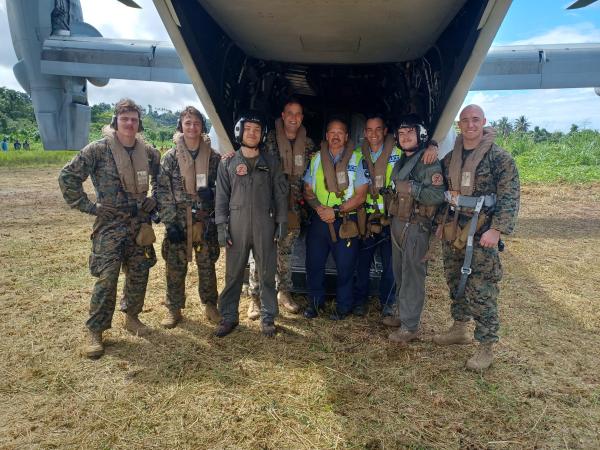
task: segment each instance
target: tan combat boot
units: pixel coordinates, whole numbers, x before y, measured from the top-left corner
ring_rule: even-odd
[[[250,298],[250,302],[247,314],[248,319],[253,320],[257,320],[260,316],[260,301],[259,297],[255,295],[251,295]]]
[[[208,320],[213,323],[218,324],[219,324],[221,320],[221,316],[218,310],[216,305],[212,303],[206,303],[205,306],[205,315]]]
[[[474,355],[468,360],[466,364],[466,368],[473,371],[481,371],[486,369],[492,364],[493,360],[493,343],[481,343],[478,348]]]
[[[294,302],[289,292],[285,291],[278,291],[277,297],[279,304],[289,312],[293,314],[297,314],[299,312],[300,308],[298,304]]]
[[[182,319],[181,309],[168,309],[167,316],[161,321],[160,325],[165,328],[170,329],[175,328]]]
[[[449,330],[442,334],[438,334],[433,337],[433,342],[439,345],[466,344],[472,343],[472,338],[470,333],[468,329],[468,321],[454,321],[453,325],[449,329]]]
[[[102,331],[96,331],[88,330],[88,343],[84,350],[85,356],[92,359],[96,359],[102,356],[104,352],[104,347],[102,341]]]
[[[131,333],[135,335],[143,336],[149,333],[149,328],[143,323],[139,319],[137,314],[126,314],[126,318],[124,328]]]
[[[401,319],[393,316],[386,316],[382,319],[382,323],[384,326],[391,327],[400,327],[401,325]]]
[[[388,339],[393,342],[403,345],[405,345],[414,340],[418,339],[420,334],[419,330],[411,331],[403,328],[399,328],[388,335]]]

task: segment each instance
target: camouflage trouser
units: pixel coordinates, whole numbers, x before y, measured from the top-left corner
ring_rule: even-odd
[[[455,251],[451,244],[443,243],[444,268],[452,302],[451,309],[451,314],[454,320],[463,321],[473,318],[476,324],[475,333],[475,339],[481,343],[495,342],[499,340],[498,334],[499,324],[497,301],[499,290],[498,284],[502,277],[502,269],[497,248],[482,248],[476,243],[480,240],[476,237],[473,257],[471,266],[472,272],[468,279],[464,297],[458,300],[453,297],[458,286],[461,274],[461,269],[464,259],[464,251]]]
[[[277,250],[277,258],[276,289],[279,291],[290,292],[292,289],[292,284],[291,257],[294,245],[300,233],[300,230],[290,230],[285,239],[278,243]],[[258,273],[252,254],[249,258],[249,284],[248,293],[255,296],[259,296],[259,280]]]
[[[93,289],[89,310],[90,316],[85,325],[92,331],[103,331],[110,328],[116,302],[117,286],[119,274],[122,268],[126,276],[120,307],[121,311],[136,315],[142,311],[149,273],[149,269],[156,264],[156,256],[153,246],[141,247],[135,244],[130,226],[122,222],[115,222],[101,228],[92,236],[92,252],[89,259],[90,273],[98,278]]]
[[[165,304],[170,310],[185,308],[185,282],[188,266],[185,242],[176,244],[171,243],[165,238],[162,244],[161,252],[166,264],[166,276],[167,288]],[[220,251],[215,233],[210,233],[208,241],[203,241],[196,245],[194,250],[198,274],[198,293],[203,304],[211,303],[216,305],[218,297],[215,264],[219,257]]]

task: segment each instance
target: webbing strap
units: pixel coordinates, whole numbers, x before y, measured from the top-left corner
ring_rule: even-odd
[[[474,209],[474,213],[471,219],[465,252],[465,256],[461,270],[461,276],[458,287],[454,296],[455,300],[461,299],[464,295],[467,281],[469,276],[472,272],[471,265],[474,247],[474,237],[477,227],[478,217],[485,201],[485,196],[480,196],[478,199]]]

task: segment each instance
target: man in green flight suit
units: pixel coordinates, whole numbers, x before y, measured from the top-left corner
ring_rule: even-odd
[[[433,219],[438,206],[444,201],[444,184],[441,166],[437,158],[432,164],[426,164],[421,160],[428,138],[428,133],[420,118],[414,115],[399,118],[394,133],[397,145],[403,152],[402,156],[396,163],[392,171],[391,178],[394,192],[389,203],[389,213],[392,217],[391,229],[393,266],[397,289],[397,305],[394,318],[385,318],[384,324],[400,326],[388,336],[390,340],[404,346],[418,338],[420,321],[425,299],[425,279],[427,271],[426,255],[428,251]]]

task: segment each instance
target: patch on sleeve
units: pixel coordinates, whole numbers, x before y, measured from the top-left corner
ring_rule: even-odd
[[[247,174],[248,173],[248,169],[246,165],[244,164],[239,164],[236,168],[236,174],[239,176],[243,176]]]
[[[439,186],[443,185],[443,177],[441,173],[436,173],[432,175],[432,180],[431,178],[432,184],[432,185],[437,186]]]

